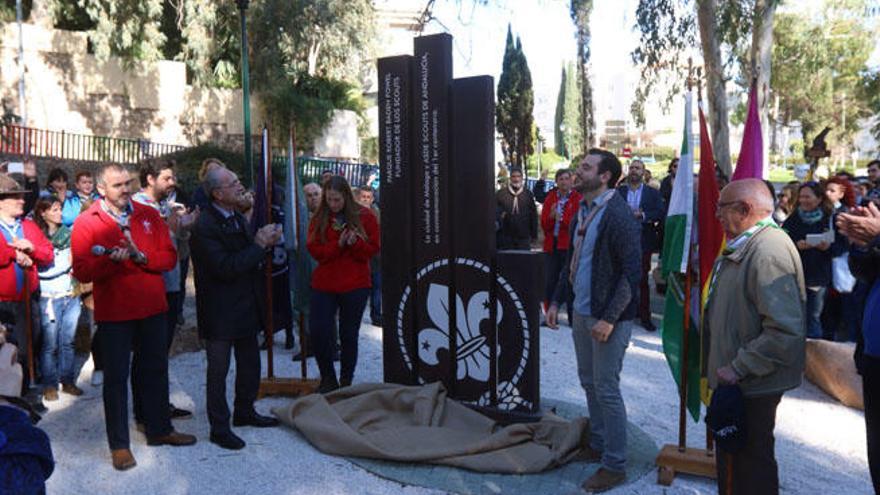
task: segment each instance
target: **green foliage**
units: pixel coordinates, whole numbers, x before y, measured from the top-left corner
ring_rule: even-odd
[[[876,92],[871,93],[872,75],[866,75],[867,63],[877,39],[876,33],[868,30],[859,15],[865,8],[865,1],[839,0],[826,0],[821,16],[790,12],[778,14],[774,25],[773,70],[771,78],[771,99],[779,97],[779,123],[786,126],[796,121],[800,123],[804,140],[808,142],[827,125],[834,128],[828,139],[829,145],[851,142],[859,127],[858,120],[871,115],[871,96],[876,100]],[[844,105],[846,114],[844,126]]]
[[[85,8],[78,1],[62,0],[56,0],[51,3],[51,10],[54,22],[54,26],[59,29],[75,31],[84,31],[94,29],[96,24],[89,15]]]
[[[180,31],[183,42],[177,57],[186,63],[195,85],[229,88],[236,88],[241,86],[241,76],[239,71],[241,45],[240,14],[235,2],[211,0],[188,0],[182,3],[182,12],[177,13],[182,20]]]
[[[161,23],[163,11],[163,0],[78,0],[79,4],[86,12],[95,24],[95,28],[91,33],[91,40],[95,49],[95,53],[99,58],[106,59],[111,56],[116,56],[121,58],[125,66],[131,68],[137,61],[154,62],[162,57],[162,48],[167,38],[161,31]]]
[[[503,140],[502,148],[507,162],[515,165],[522,166],[526,157],[534,153],[536,137],[533,133],[534,120],[533,116],[534,98],[531,75],[519,37],[514,44],[512,32],[509,25],[502,69],[497,88],[496,127]]]
[[[550,178],[557,168],[563,168],[567,163],[566,158],[556,153],[554,149],[545,149],[543,153],[539,155],[536,153],[528,157],[526,164],[526,168],[529,177],[538,177],[538,160],[540,156],[541,170],[551,170]]]
[[[556,110],[556,118],[554,123],[555,149],[556,153],[562,156],[573,156],[581,152],[583,148],[583,135],[581,123],[581,96],[575,65],[570,63],[563,69]]]
[[[243,177],[245,166],[244,155],[240,152],[234,152],[213,144],[203,144],[197,146],[186,148],[178,152],[167,155],[161,158],[173,159],[176,163],[176,171],[178,180],[184,190],[192,192],[198,185],[197,173],[203,161],[208,158],[218,158],[231,170]]]
[[[560,81],[560,85],[558,93],[554,118],[554,148],[555,152],[561,155],[565,155],[565,148],[564,137],[562,129],[564,118],[566,87],[566,68],[563,64]]]
[[[863,80],[860,91],[860,95],[874,116],[880,116],[880,71],[877,71],[872,74],[868,74]],[[876,140],[880,140],[880,118],[874,120],[871,132]]]
[[[294,84],[280,84],[262,93],[262,103],[266,108],[273,130],[280,135],[285,135],[290,125],[295,122],[298,143],[311,143],[331,120],[335,109],[355,111],[362,117],[366,106],[358,87],[352,83],[320,77],[304,75]]]
[[[696,0],[640,0],[636,14],[636,27],[640,35],[639,45],[631,54],[634,63],[640,67],[640,79],[631,111],[637,126],[643,127],[645,123],[644,106],[651,95],[660,88],[668,88],[661,102],[667,108],[676,96],[681,93],[687,76],[689,51],[701,49],[696,16]],[[722,47],[724,70],[723,79],[728,80],[739,62],[737,54],[751,45],[751,34],[756,0],[718,0],[718,30],[716,34]]]
[[[591,54],[590,49],[591,35],[589,22],[593,6],[593,0],[570,0],[570,15],[576,27],[577,50],[576,81],[578,92],[578,130],[580,141],[569,142],[569,153],[587,152],[588,144],[592,141],[594,127],[594,111],[592,97],[592,88],[588,72]],[[572,144],[579,144],[580,148],[573,148]]]

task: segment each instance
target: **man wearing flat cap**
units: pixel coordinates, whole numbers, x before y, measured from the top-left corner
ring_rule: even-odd
[[[27,191],[8,175],[0,172],[0,230],[4,238],[0,242],[0,318],[13,326],[12,338],[22,351],[18,353],[18,358],[24,370],[29,369],[27,346],[29,332],[33,349],[32,355],[38,355],[39,306],[36,302],[39,285],[37,266],[45,266],[53,261],[53,247],[37,225],[31,220],[24,218],[25,198]],[[37,393],[30,391],[30,377],[27,370],[23,382],[22,393],[40,412],[45,410]],[[25,303],[29,297],[31,306],[30,321],[26,321]]]

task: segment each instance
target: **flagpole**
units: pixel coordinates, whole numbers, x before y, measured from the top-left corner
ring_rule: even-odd
[[[697,85],[698,107],[699,111],[702,112],[702,68],[698,67],[697,69]],[[713,455],[714,441],[712,433],[707,423],[706,428],[706,451],[709,456]],[[700,311],[701,321],[702,323],[703,303],[702,292],[703,288],[702,283],[702,276],[700,276],[700,289],[701,293],[700,304]],[[705,358],[704,354],[702,341],[703,335],[701,330],[701,361]],[[699,246],[698,249],[698,255],[703,255],[699,251]],[[703,158],[701,148],[701,163]]]
[[[290,142],[291,168],[289,173],[293,174],[291,179],[294,186],[294,193],[298,194],[300,190],[299,178],[296,166],[296,145],[295,124],[292,118],[290,129]],[[301,378],[307,379],[307,361],[306,363],[307,350],[306,333],[304,328],[305,324],[305,320],[303,312],[299,310],[299,327],[301,366]],[[305,253],[306,246],[299,244],[299,219],[300,211],[299,198],[295,197],[293,201],[293,208],[294,214],[293,225],[297,225],[295,242],[300,253]]]
[[[687,447],[687,422],[689,336],[691,329],[691,306],[694,268],[692,261],[695,249],[692,242],[687,243],[687,262],[684,276],[683,315],[679,367],[679,434],[677,444],[665,444],[656,458],[658,469],[658,484],[670,486],[677,474],[684,473],[711,478],[716,478],[715,458],[702,449]],[[693,88],[693,63],[689,58],[688,67],[686,108],[690,108],[690,94]],[[691,123],[686,117],[685,128],[686,144],[693,160],[693,140],[689,130]],[[681,277],[677,269],[674,273],[669,274],[673,277]],[[686,109],[686,114],[690,117]]]
[[[261,380],[258,397],[275,396],[289,396],[294,397],[312,393],[318,389],[318,381],[306,378],[306,358],[307,352],[304,328],[304,318],[301,311],[299,316],[301,351],[301,366],[302,378],[274,377],[273,349],[274,333],[272,295],[273,291],[272,278],[272,252],[266,256],[267,324],[266,330],[267,340],[267,378]],[[272,215],[270,195],[273,187],[271,160],[271,148],[268,136],[268,130],[264,128],[263,146],[266,150],[263,154],[265,162],[260,165],[264,167],[264,183],[266,191],[265,197],[267,216],[267,225],[272,223]],[[292,126],[289,133],[288,150],[293,166],[289,167],[289,174],[293,174],[287,182],[293,185],[293,194],[289,191],[294,207],[290,209],[294,216],[294,225],[298,225],[299,215],[299,201],[295,194],[298,189],[297,184],[295,146],[295,133]],[[305,246],[297,242],[296,246],[300,253],[305,253]],[[293,239],[298,241],[299,228],[289,234],[297,236]]]
[[[266,253],[265,268],[266,298],[266,326],[267,368],[267,377],[270,379],[274,378],[274,355],[273,351],[274,343],[273,298],[272,272],[273,250],[271,249]],[[271,198],[272,192],[271,153],[268,128],[264,125],[261,142],[263,149],[261,166],[264,172],[264,197],[266,212],[266,225],[272,225],[272,205]]]

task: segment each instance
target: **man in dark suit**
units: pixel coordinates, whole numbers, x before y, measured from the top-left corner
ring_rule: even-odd
[[[660,247],[657,229],[659,223],[663,220],[665,208],[663,199],[658,191],[646,185],[643,180],[646,166],[639,159],[631,161],[626,182],[618,187],[618,191],[627,202],[634,216],[641,224],[641,238],[642,266],[640,286],[639,317],[642,326],[649,331],[655,331],[656,327],[651,320],[650,295],[648,283],[648,279],[651,269],[651,258],[653,254],[659,251]]]
[[[227,169],[219,168],[207,172],[202,186],[211,202],[198,219],[190,242],[194,267],[200,337],[206,338],[207,368],[207,409],[211,429],[210,440],[221,447],[234,450],[244,448],[245,442],[231,431],[229,410],[226,400],[226,378],[229,368],[231,350],[235,351],[236,377],[233,426],[271,427],[279,424],[276,419],[258,414],[254,408],[259,386],[260,364],[257,335],[262,327],[260,305],[256,295],[265,291],[261,281],[261,267],[269,248],[277,243],[281,234],[281,226],[274,224],[262,227],[252,236],[248,233],[247,220],[236,210],[239,203],[245,199],[245,190],[235,174]]]

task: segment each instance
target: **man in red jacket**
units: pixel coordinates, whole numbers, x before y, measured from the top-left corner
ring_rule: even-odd
[[[13,337],[21,350],[18,354],[18,358],[25,372],[22,393],[40,413],[45,410],[37,392],[30,393],[28,353],[26,349],[28,332],[25,317],[25,291],[31,296],[31,317],[30,326],[34,356],[39,356],[39,306],[35,302],[33,295],[40,289],[36,266],[50,264],[54,257],[52,245],[34,222],[23,217],[26,191],[10,176],[0,173],[0,229],[4,240],[0,244],[0,311],[3,315],[2,319],[13,326]]]
[[[140,364],[136,370],[141,396],[148,445],[193,445],[196,437],[174,431],[170,421],[168,397],[168,372],[166,316],[167,306],[162,272],[170,270],[177,262],[177,255],[164,222],[155,209],[131,201],[129,171],[117,164],[107,164],[96,175],[98,189],[103,197],[76,219],[71,238],[74,276],[81,282],[94,284],[95,317],[104,361],[103,398],[107,433],[114,468],[121,470],[132,468],[136,463],[129,447],[127,387],[131,353],[133,349]]]
[[[541,215],[541,225],[544,235],[543,250],[545,254],[545,291],[544,306],[545,312],[548,307],[559,279],[559,275],[566,262],[568,249],[570,241],[569,225],[577,211],[581,198],[580,193],[572,190],[572,179],[570,169],[561,169],[556,172],[555,179],[557,186],[546,195]],[[572,304],[570,300],[567,305],[569,319],[571,323]]]

